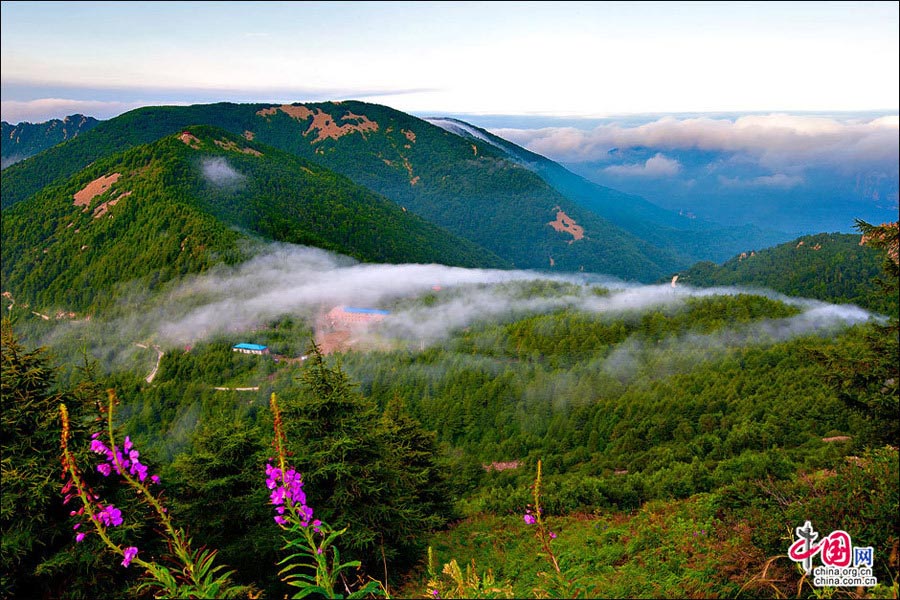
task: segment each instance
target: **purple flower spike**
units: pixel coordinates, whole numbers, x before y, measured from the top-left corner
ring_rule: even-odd
[[[535,523],[536,521],[535,517],[531,514],[527,513],[523,516],[525,523],[530,525]]]
[[[75,540],[76,538],[76,542],[81,542],[86,536],[86,534],[82,532],[77,534]]]
[[[274,517],[275,521],[280,525],[284,525],[286,521],[283,516],[287,507],[299,518],[301,526],[308,527],[313,516],[313,510],[306,505],[306,496],[303,488],[302,475],[292,468],[283,471],[268,463],[265,469],[267,477],[266,483],[267,488],[271,490],[270,501],[275,507],[278,516]]]

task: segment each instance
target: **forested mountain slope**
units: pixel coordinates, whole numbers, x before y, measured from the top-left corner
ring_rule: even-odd
[[[822,233],[803,237],[774,247],[741,253],[720,265],[710,262],[701,262],[679,273],[679,282],[698,287],[736,285],[771,289],[789,295],[840,303],[851,303],[889,315],[897,315],[898,299],[895,295],[885,295],[875,280],[881,270],[882,256],[876,249],[860,244],[861,237],[857,234]]]
[[[460,120],[449,118],[433,118],[428,121],[458,135],[492,145],[520,164],[532,170],[570,200],[600,215],[632,234],[657,246],[687,257],[691,260],[723,260],[742,250],[765,247],[785,241],[789,234],[748,225],[739,227],[723,225],[690,217],[660,207],[639,196],[626,193],[594,183],[570,171],[562,165],[501,138],[485,130]]]
[[[115,284],[140,278],[150,290],[176,276],[203,271],[218,262],[235,262],[245,257],[247,249],[238,240],[252,238],[310,245],[346,254],[362,261],[440,263],[464,266],[504,267],[508,264],[488,251],[452,235],[337,174],[302,159],[212,127],[198,126],[96,162],[62,183],[50,186],[35,196],[3,211],[3,290],[22,303],[31,302],[45,309],[79,311],[113,301]]]
[[[243,105],[227,104],[141,108],[104,123],[65,147],[54,148],[8,170],[2,182],[2,203],[5,208],[32,195],[46,185],[110,153],[153,140],[193,124],[210,124],[296,154],[340,173],[402,205],[406,209],[488,249],[517,267],[600,272],[647,282],[691,262],[673,250],[660,248],[614,225],[600,215],[569,200],[528,169],[517,164],[491,144],[474,142],[443,130],[420,119],[383,106],[354,102],[284,105]]]

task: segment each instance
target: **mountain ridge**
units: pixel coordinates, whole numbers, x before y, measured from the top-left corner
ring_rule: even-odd
[[[25,121],[13,125],[5,121],[0,122],[0,137],[3,141],[0,151],[1,161],[0,165],[3,169],[53,146],[78,136],[98,125],[100,121],[92,117],[79,114],[73,114],[60,119],[53,119],[39,123],[32,123]]]
[[[29,199],[4,210],[2,232],[4,252],[2,288],[24,301],[73,311],[105,304],[115,285],[133,279],[142,279],[150,291],[173,278],[206,270],[218,262],[234,263],[246,258],[237,241],[259,239],[312,245],[372,262],[447,262],[461,266],[508,267],[502,259],[405,211],[388,200],[306,160],[209,126],[196,126],[100,160],[60,184],[53,185]]]
[[[701,261],[678,273],[678,283],[699,287],[740,285],[750,288],[767,288],[784,294],[836,303],[850,303],[889,315],[897,315],[899,300],[887,298],[874,282],[881,273],[882,254],[878,251],[860,243],[860,234],[820,233],[801,237],[772,247],[739,253],[720,264],[707,261]]]
[[[457,235],[479,244],[520,268],[602,272],[627,279],[649,281],[690,263],[684,257],[646,242],[564,197],[532,172],[515,164],[488,144],[473,144],[415,117],[384,106],[348,101],[339,103],[273,104],[220,104],[137,109],[104,123],[64,147],[57,146],[6,171],[2,184],[2,202],[5,209],[47,185],[106,154],[167,135],[193,124],[211,124],[295,154],[342,174]],[[584,229],[584,237],[577,240],[567,231],[553,228],[560,211]]]
[[[476,138],[490,144],[535,173],[574,202],[599,214],[630,233],[655,245],[678,253],[691,261],[708,260],[722,261],[744,248],[760,248],[787,241],[790,237],[788,233],[764,230],[756,226],[728,226],[683,215],[661,207],[641,197],[601,185],[573,172],[561,164],[528,150],[467,122],[451,117],[434,117],[425,120],[461,135]]]

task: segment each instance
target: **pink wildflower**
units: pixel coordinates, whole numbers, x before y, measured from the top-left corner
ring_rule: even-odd
[[[135,557],[138,553],[138,548],[133,546],[127,547],[124,551],[124,560],[122,561],[122,565],[127,568],[131,562]]]

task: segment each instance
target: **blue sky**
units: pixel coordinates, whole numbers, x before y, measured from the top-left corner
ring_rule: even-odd
[[[274,102],[357,98],[382,103],[416,114],[497,114],[584,117],[648,113],[783,111],[898,111],[900,25],[897,2],[781,3],[741,3],[413,2],[168,2],[2,2],[2,76],[2,119],[40,121],[77,112],[107,118],[139,105],[208,102],[220,100]]]

